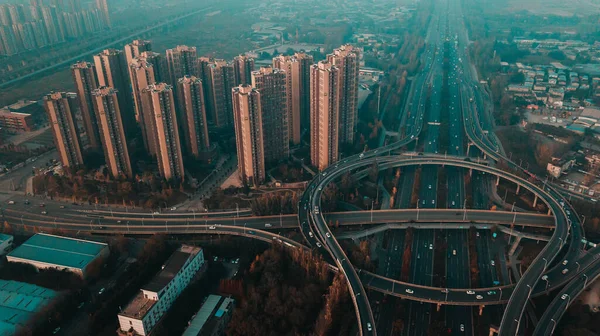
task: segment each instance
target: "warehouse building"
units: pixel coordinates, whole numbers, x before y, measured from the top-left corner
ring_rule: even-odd
[[[191,320],[188,327],[181,336],[221,336],[225,335],[225,331],[232,315],[235,303],[234,299],[217,295],[209,295],[203,303],[200,309]]]
[[[105,259],[109,254],[109,249],[107,244],[103,243],[39,233],[35,235],[7,255],[7,261],[31,264],[39,269],[55,268],[68,270],[86,278],[88,274],[88,268],[94,261]]]
[[[173,253],[162,267],[161,271],[147,284],[146,284],[127,306],[119,313],[118,318],[120,326],[119,335],[148,335],[170,308],[173,303],[188,285],[204,264],[203,252],[201,248],[187,245],[182,245],[178,250]]]

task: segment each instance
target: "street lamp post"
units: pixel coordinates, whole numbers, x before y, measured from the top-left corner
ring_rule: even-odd
[[[584,288],[583,286],[584,290],[587,286],[588,277],[584,272],[583,276],[585,277],[584,284]]]
[[[373,222],[373,215],[374,201],[372,201],[372,204],[370,216],[370,221]]]
[[[419,207],[420,199],[418,199],[417,204],[417,217],[416,219],[418,222],[419,218]]]
[[[557,324],[556,319],[555,321],[552,317],[551,321],[553,322],[553,326],[552,329],[550,333],[551,335],[554,334],[554,331]]]
[[[467,202],[466,198],[465,198],[463,206],[464,213],[463,217],[463,221],[466,221],[467,212],[466,211],[466,200]]]
[[[562,250],[563,242],[563,241],[561,237],[558,238],[560,242],[560,247]]]

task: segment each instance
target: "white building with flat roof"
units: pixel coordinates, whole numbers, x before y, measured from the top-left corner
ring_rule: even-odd
[[[173,253],[162,267],[161,271],[147,284],[139,290],[140,291],[118,315],[120,327],[119,335],[148,335],[170,308],[173,303],[188,285],[204,264],[203,252],[201,248],[187,245],[182,245],[178,250]]]

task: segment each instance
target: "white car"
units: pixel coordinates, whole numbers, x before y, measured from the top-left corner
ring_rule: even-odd
[[[491,260],[491,265],[494,266],[495,266],[495,261],[493,260]]]
[[[435,200],[432,200],[432,205],[435,205]]]
[[[372,331],[372,325],[369,323],[367,323],[367,327],[368,331]]]
[[[329,234],[327,231],[326,236],[327,238],[331,238],[330,232]]]
[[[313,233],[311,232],[309,232],[309,235],[311,238],[314,237]]]
[[[321,248],[323,246],[318,242],[316,243],[317,247]]]
[[[466,331],[465,330],[464,324],[461,324],[460,327],[460,331],[462,332]]]
[[[483,299],[483,296],[479,295],[478,296],[477,294],[476,299],[481,300]]]
[[[214,226],[210,226],[209,229],[214,230],[217,228]],[[274,238],[275,238],[275,237],[274,236]]]
[[[562,300],[566,300],[568,296],[568,294],[563,294],[561,297]]]
[[[566,266],[568,264],[568,260],[565,260],[561,263]]]
[[[455,249],[454,249],[452,253],[455,257],[457,253]]]
[[[428,189],[432,189],[432,185],[430,184],[428,187]]]
[[[470,295],[474,295],[476,293],[474,291],[470,290],[469,289],[466,293]]]
[[[16,201],[12,200],[8,202],[9,205],[13,205],[16,203],[14,202]]]
[[[548,275],[544,275],[544,277],[543,275],[541,279],[545,281],[549,280],[548,279]]]
[[[569,270],[566,268],[562,270],[562,274],[564,274],[568,273]]]
[[[173,211],[177,210],[177,208],[178,207],[174,206],[173,207],[172,206],[170,210]]]
[[[410,289],[406,289],[406,293],[411,294],[415,293],[414,292],[414,291]]]
[[[433,245],[431,243],[429,246],[430,251],[431,250],[433,249]]]

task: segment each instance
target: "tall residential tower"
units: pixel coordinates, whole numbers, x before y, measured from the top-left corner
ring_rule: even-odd
[[[234,125],[236,136],[236,142],[238,162],[238,172],[242,181],[247,184],[252,186],[256,186],[262,183],[265,179],[266,174],[265,169],[263,137],[263,123],[261,115],[261,95],[257,90],[248,85],[243,85],[232,89],[232,98],[234,113]]]
[[[98,120],[98,125],[100,129],[100,133],[103,146],[106,165],[113,176],[117,177],[122,175],[131,178],[133,174],[127,146],[127,140],[125,134],[125,129],[122,115],[118,101],[118,91],[111,87],[102,86],[92,92],[94,102],[94,106]]]
[[[260,111],[262,122],[263,142],[264,148],[263,152],[264,156],[264,161],[268,164],[272,164],[285,159],[289,158],[289,134],[287,88],[287,78],[285,70],[274,69],[270,67],[262,67],[257,71],[253,71],[251,75],[252,79],[252,87],[260,93]]]
[[[79,129],[77,123],[77,118],[78,100],[76,94],[72,93],[65,93],[55,92],[47,95],[43,98],[45,109],[48,115],[52,130],[56,147],[60,156],[61,161],[64,167],[75,167],[83,164],[82,148]]]
[[[151,51],[151,42],[148,40],[141,40],[137,39],[132,41],[131,43],[125,45],[124,49],[126,61],[126,65],[128,66],[134,58],[139,56],[143,52],[147,51]]]
[[[127,131],[131,131],[135,123],[135,114],[129,80],[129,75],[124,54],[121,50],[111,49],[106,49],[94,56],[99,88],[103,86],[114,88],[118,92],[119,106],[123,121]]]
[[[143,92],[148,103],[148,111],[145,111],[146,116],[153,118],[154,132],[151,136],[155,138],[158,163],[160,174],[163,178],[168,180],[172,179],[182,181],[185,175],[177,120],[175,107],[175,103],[172,86],[165,83],[158,83],[148,86]]]
[[[326,61],[322,61],[317,64],[311,66],[310,91],[310,116],[311,124],[310,129],[311,163],[321,171],[338,160],[338,150],[339,142],[338,138],[340,105],[339,98],[340,93],[338,87],[341,75],[337,67]]]
[[[237,85],[250,84],[251,80],[251,74],[254,69],[254,59],[250,57],[243,55],[239,55],[234,58],[233,62],[235,77],[235,83],[237,87]]]
[[[178,87],[177,92],[180,117],[180,124],[185,140],[185,147],[187,155],[193,156],[197,159],[201,158],[202,154],[208,152],[210,148],[210,144],[206,114],[206,109],[203,91],[203,84],[201,80],[194,76],[186,76],[178,80]]]
[[[360,49],[349,45],[344,45],[339,48],[334,50],[332,54],[327,55],[327,60],[339,69],[340,75],[340,91],[339,138],[340,144],[347,143],[353,143],[355,131],[358,120],[358,96],[359,78],[360,56]]]
[[[287,77],[287,87],[289,138],[294,145],[300,144],[301,138],[301,133],[303,129],[308,129],[310,124],[309,120],[310,112],[310,67],[313,63],[312,56],[302,53],[297,53],[292,56],[280,56],[273,58],[273,67],[286,71]]]
[[[188,75],[198,75],[197,64],[198,60],[196,49],[195,47],[189,47],[184,45],[180,45],[175,48],[166,50],[166,57],[168,65],[170,79],[169,79],[171,84],[175,85],[178,79]]]
[[[206,100],[207,104],[207,108],[213,124],[217,127],[231,127],[233,116],[231,91],[235,84],[234,66],[223,60],[216,60],[207,65],[206,72],[207,81],[203,84],[207,85],[206,91],[207,95]]]
[[[91,150],[99,152],[102,148],[96,115],[94,111],[92,93],[97,87],[97,81],[95,68],[93,64],[88,62],[79,62],[71,66],[72,76],[75,84],[84,127],[87,137],[89,146]]]

